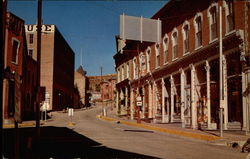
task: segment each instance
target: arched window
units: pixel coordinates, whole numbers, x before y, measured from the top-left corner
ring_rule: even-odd
[[[175,28],[172,33],[172,60],[173,60],[177,59],[178,51],[178,33],[176,28]]]
[[[147,72],[151,71],[150,70],[150,61],[151,49],[149,46],[146,51],[146,62]]]
[[[167,33],[163,39],[163,52],[164,60],[164,64],[167,64],[168,62],[168,46],[169,40],[167,35]]]
[[[198,47],[202,46],[202,15],[203,14],[199,13],[195,16],[194,22],[195,30],[195,48],[200,48]]]
[[[133,60],[133,71],[134,79],[137,79],[138,77],[138,73],[137,60],[135,57]]]
[[[233,0],[227,0],[222,2],[224,2],[225,11],[226,21],[226,32],[228,33],[234,30],[235,29],[234,14],[234,5]]]
[[[209,28],[210,30],[210,41],[211,41],[217,38],[217,3],[213,3],[213,5],[212,3],[208,10]]]
[[[155,47],[156,63],[155,68],[159,68],[160,66],[160,48],[159,44],[156,44]]]
[[[189,24],[186,20],[183,24],[182,30],[183,36],[183,53],[184,55],[188,53],[189,51],[189,31],[190,29]]]

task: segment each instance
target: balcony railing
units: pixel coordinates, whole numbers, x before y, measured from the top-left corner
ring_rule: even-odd
[[[211,23],[211,40],[215,40],[213,39],[217,38],[217,23],[213,23],[212,25]]]

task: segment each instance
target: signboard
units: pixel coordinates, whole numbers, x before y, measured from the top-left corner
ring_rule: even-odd
[[[73,116],[73,108],[69,108],[68,111],[68,116]]]
[[[120,15],[120,38],[124,40],[132,40],[152,42],[160,43],[161,35],[161,22],[158,18],[158,20],[145,18],[142,17],[126,16],[123,14],[124,15]]]
[[[137,101],[137,106],[142,106],[142,102],[141,101]]]
[[[42,25],[42,29],[41,32],[46,33],[51,33],[55,31],[55,25]],[[37,30],[37,25],[25,25],[25,31],[28,32],[36,32]]]

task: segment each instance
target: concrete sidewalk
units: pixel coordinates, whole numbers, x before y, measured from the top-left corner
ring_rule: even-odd
[[[142,122],[138,124],[136,120],[131,120],[127,117],[118,117],[115,112],[116,111],[115,109],[111,110],[110,107],[107,111],[106,116],[100,115],[97,116],[99,119],[112,122],[116,122],[118,123],[127,125],[137,127],[154,131],[168,134],[183,137],[195,139],[205,141],[211,144],[218,145],[228,146],[232,147],[236,146],[237,148],[241,148],[247,139],[250,138],[250,135],[245,135],[245,131],[224,131],[223,136],[224,137],[220,137],[219,130],[214,131],[202,130],[193,129],[187,128],[182,128],[180,123],[170,123],[166,124],[152,123],[148,123],[144,121],[140,121]]]

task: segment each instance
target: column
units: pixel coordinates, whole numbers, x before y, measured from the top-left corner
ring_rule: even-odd
[[[157,103],[157,97],[156,88],[157,90],[156,86],[156,82],[154,80],[153,85],[153,103],[152,108],[153,112],[152,110],[153,117],[154,119],[156,115]]]
[[[120,93],[119,89],[115,89],[117,90],[116,99],[116,111],[118,116],[120,111],[119,107],[120,103],[119,105],[119,99]]]
[[[166,90],[165,85],[164,78],[161,79],[161,83],[162,87],[161,85],[162,89],[162,123],[165,123],[166,122],[165,115],[165,88]]]
[[[171,99],[170,114],[170,122],[173,123],[174,109],[174,82],[172,74],[170,77],[171,92],[170,97],[171,95]]]
[[[183,129],[185,127],[184,118],[184,114],[185,106],[184,108],[185,96],[185,74],[183,69],[180,69],[180,80],[181,84],[180,82],[181,86],[180,85],[181,89],[181,106],[180,104],[181,108],[181,121]]]
[[[133,120],[134,118],[134,107],[135,103],[134,98],[134,92],[132,86],[130,92],[131,96],[130,94],[131,99],[130,104],[130,119]]]
[[[142,108],[142,115],[141,113],[142,118],[145,118],[145,104],[146,104],[145,100],[146,102],[145,97],[145,87],[143,84],[142,89],[143,94],[142,99],[143,100],[142,103],[143,101]]]
[[[227,128],[228,122],[228,101],[227,86],[227,65],[225,55],[223,55],[223,62],[222,60],[223,64],[223,75],[224,87],[224,91],[223,89],[224,93],[224,130],[225,130],[229,129]]]
[[[129,88],[125,87],[125,106],[124,110],[126,113],[127,115],[128,113],[128,89]]]
[[[149,113],[149,118],[152,118],[152,88],[151,83],[148,84],[149,86],[148,92],[149,90],[148,94],[149,100],[148,98],[149,103],[148,101]]]
[[[192,120],[192,128],[195,129],[197,128],[197,109],[196,100],[195,85],[195,75],[196,73],[195,68],[193,64],[191,64],[191,106],[192,118],[191,116]]]
[[[206,104],[207,106],[207,114],[208,120],[207,118],[208,122],[207,120],[208,124],[208,129],[211,129],[211,105],[210,90],[210,66],[208,61],[206,61],[206,67],[205,65],[206,73],[206,84],[207,98],[206,96],[207,100]]]

